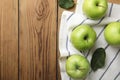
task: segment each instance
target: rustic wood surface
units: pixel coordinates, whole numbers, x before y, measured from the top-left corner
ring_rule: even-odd
[[[56,0],[0,0],[0,80],[61,80],[60,72],[59,67],[58,60],[59,56],[58,43],[58,37],[61,15],[64,9],[60,8],[58,5],[58,1]],[[120,4],[120,0],[109,0],[109,2]],[[74,11],[75,7],[69,10],[70,11]],[[75,0],[75,4],[76,2],[78,0]]]
[[[18,80],[18,1],[16,0],[0,0],[0,80]]]

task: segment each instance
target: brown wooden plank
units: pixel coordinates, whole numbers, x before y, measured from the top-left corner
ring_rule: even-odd
[[[62,13],[65,9],[60,8],[58,4],[58,34],[59,32],[60,25],[61,17]],[[113,3],[120,4],[120,0],[108,0],[108,1]],[[61,80],[60,70],[59,66],[59,62],[58,64],[58,80]],[[75,5],[74,7],[68,10],[69,11],[70,11],[74,12],[76,7]],[[77,4],[77,0],[74,0],[75,4]],[[60,55],[59,51],[59,49],[57,53],[58,53],[58,59],[59,57],[59,53]],[[59,1],[60,0],[58,0],[58,1]]]
[[[108,1],[113,3],[120,4],[120,0],[108,0]]]
[[[1,0],[0,3],[0,80],[18,80],[18,0]]]
[[[56,80],[56,54],[57,46],[56,42],[57,18],[57,1],[55,0],[20,0],[20,69],[19,67],[20,74],[20,80]]]

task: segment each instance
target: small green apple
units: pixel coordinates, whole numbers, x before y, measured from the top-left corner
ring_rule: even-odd
[[[84,13],[87,17],[91,19],[96,19],[94,20],[102,18],[105,14],[108,8],[108,4],[107,0],[84,0],[82,7],[82,9]]]
[[[71,36],[70,38],[71,42],[75,48],[81,51],[89,49],[94,46],[96,39],[96,33],[93,28],[88,25],[81,25],[77,27],[72,31]]]
[[[90,65],[88,60],[83,56],[75,54],[75,55],[70,56],[67,60],[66,63],[66,71],[69,76],[74,79],[84,79],[87,75],[90,69]]]
[[[104,36],[106,41],[111,45],[120,45],[120,22],[113,22],[109,24],[108,24],[105,29],[104,32]]]

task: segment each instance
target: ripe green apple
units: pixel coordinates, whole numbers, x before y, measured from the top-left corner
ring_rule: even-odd
[[[96,20],[97,19],[98,19],[102,18],[105,14],[108,8],[108,4],[107,0],[84,0],[82,7],[83,12],[88,18]]]
[[[108,24],[105,29],[104,32],[104,36],[106,41],[111,45],[117,45],[115,46],[120,45],[120,22],[113,22],[109,24]]]
[[[94,46],[96,39],[96,33],[93,28],[88,25],[84,25],[86,24],[82,25],[81,25],[75,28],[72,32],[70,38],[71,42],[76,49],[82,51],[89,49]]]
[[[66,64],[66,71],[69,76],[74,79],[84,79],[87,75],[90,69],[90,65],[89,62],[84,56],[75,54],[71,56],[67,59]]]

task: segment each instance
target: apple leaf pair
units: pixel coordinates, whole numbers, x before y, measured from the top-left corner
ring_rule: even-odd
[[[93,71],[95,71],[100,68],[101,68],[105,65],[105,61],[106,55],[105,49],[101,48],[100,48],[96,49],[96,50],[93,55],[92,58],[91,63],[91,67]]]
[[[72,0],[59,0],[59,5],[61,8],[68,9],[72,8],[74,5],[74,1]]]

